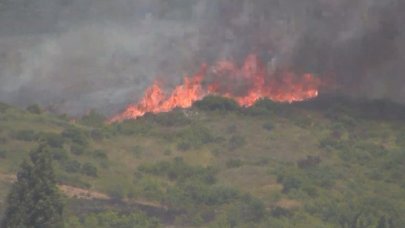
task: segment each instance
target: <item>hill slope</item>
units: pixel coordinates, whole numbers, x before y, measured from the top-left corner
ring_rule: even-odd
[[[289,105],[276,104],[265,100],[248,109],[240,108],[232,101],[216,97],[208,97],[190,109],[155,115],[147,115],[139,119],[108,125],[104,123],[103,117],[93,112],[79,120],[70,120],[65,117],[42,112],[34,107],[24,111],[5,105],[0,105],[0,198],[4,199],[11,182],[5,177],[15,174],[20,163],[29,151],[41,140],[45,140],[53,149],[56,168],[59,182],[65,186],[101,194],[106,202],[97,204],[88,200],[78,200],[71,198],[68,202],[67,224],[89,226],[87,219],[76,220],[75,213],[79,211],[87,213],[106,209],[124,212],[141,210],[147,214],[146,219],[156,216],[161,223],[179,226],[208,226],[216,227],[231,226],[296,227],[375,226],[396,227],[404,224],[405,203],[405,129],[404,108],[387,102],[354,102],[350,100],[330,97],[309,102]],[[158,212],[140,207],[132,209],[131,203],[144,202],[144,205],[164,209]],[[0,208],[4,209],[4,201],[0,199]]]

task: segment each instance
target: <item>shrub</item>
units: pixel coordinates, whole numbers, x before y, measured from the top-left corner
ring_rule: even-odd
[[[96,127],[101,126],[103,125],[105,121],[105,117],[102,115],[98,113],[94,110],[91,110],[88,114],[82,117],[80,121],[83,125],[86,125]]]
[[[94,129],[90,131],[90,136],[93,140],[98,141],[102,141],[105,137],[105,135],[103,131],[99,129]]]
[[[228,211],[227,214],[227,219],[229,224],[233,227],[237,226],[238,224],[251,223],[256,223],[260,221],[264,218],[265,214],[265,208],[261,201],[249,195],[245,195],[247,196],[242,197],[242,202],[238,202],[234,203]]]
[[[12,107],[8,105],[0,102],[0,113],[4,113],[5,112]]]
[[[138,145],[137,145],[133,147],[132,152],[135,157],[138,158],[143,154],[144,150],[144,148],[142,146]]]
[[[206,183],[215,183],[216,179],[215,180],[215,175],[218,171],[210,167],[205,168],[197,166],[198,167],[191,166],[185,163],[182,158],[177,157],[171,162],[166,161],[155,164],[149,165],[142,165],[137,169],[141,172],[161,176],[165,176],[172,180],[180,182],[190,179],[197,180]]]
[[[302,185],[303,184],[301,178],[292,174],[288,173],[284,173],[279,175],[278,174],[277,181],[283,185],[283,193],[288,193],[290,190],[295,189],[299,189]]]
[[[62,132],[62,136],[67,139],[68,139],[72,142],[79,145],[84,146],[88,145],[88,139],[86,134],[81,130],[77,128],[75,128],[71,127],[66,129]]]
[[[239,106],[238,105],[234,100],[222,97],[216,96],[208,96],[203,99],[203,100],[195,102],[193,105],[199,109],[209,111],[234,111],[239,110]]]
[[[126,120],[120,123],[115,124],[114,123],[113,128],[117,133],[127,135],[144,135],[146,134],[152,129],[151,124],[144,119],[140,118],[142,119],[132,120]]]
[[[307,156],[307,158],[299,160],[297,163],[298,167],[302,168],[303,169],[313,167],[318,165],[321,161],[320,157],[318,156]]]
[[[263,129],[268,130],[266,131],[270,131],[274,129],[274,125],[270,122],[266,122],[268,123],[265,123],[262,125]]]
[[[52,157],[53,159],[58,161],[61,162],[66,161],[68,158],[69,157],[67,152],[62,148],[55,148],[53,149],[52,150]]]
[[[227,168],[237,168],[243,165],[242,161],[239,159],[231,159],[227,161],[226,164]]]
[[[35,104],[36,105],[32,105],[26,108],[27,111],[33,114],[38,114],[38,115],[42,113],[42,111],[39,105]]]
[[[84,154],[85,152],[85,147],[81,146],[82,145],[73,144],[72,146],[71,144],[70,151],[71,153],[75,155],[79,155],[77,156]]]
[[[108,192],[108,195],[112,198],[110,199],[120,201],[125,197],[125,193],[122,186],[116,185],[112,187]]]
[[[13,138],[17,140],[25,141],[29,142],[37,140],[37,134],[32,130],[23,130],[15,132],[14,131]]]
[[[185,115],[182,111],[176,110],[175,111],[164,113],[160,113],[152,116],[151,118],[157,123],[163,126],[170,127],[179,126],[183,126],[187,125],[191,123],[191,120],[185,116]]]
[[[95,150],[92,154],[93,157],[96,158],[100,159],[107,160],[108,158],[106,151],[99,149],[97,150]]]
[[[235,149],[243,147],[246,143],[246,141],[244,137],[237,135],[233,135],[229,140],[228,146],[231,151],[235,150]]]
[[[203,126],[196,125],[192,125],[192,126],[186,128],[176,134],[176,137],[180,139],[179,147],[177,148],[183,151],[193,148],[198,148],[202,146],[211,143],[215,142],[215,138],[210,131],[210,130]]]
[[[71,161],[67,161],[64,165],[64,170],[69,173],[76,173],[80,172],[82,167],[81,166],[80,162],[79,162],[75,160],[69,160]]]
[[[184,152],[190,150],[191,148],[191,147],[190,143],[186,142],[179,142],[177,145],[177,149]]]
[[[82,174],[92,177],[96,177],[98,176],[98,172],[97,167],[96,168],[93,164],[89,163],[85,163],[82,167],[81,172]]]
[[[172,153],[171,149],[167,148],[169,149],[165,149],[163,153],[164,153],[165,156],[170,156]]]
[[[39,136],[39,138],[45,141],[50,147],[57,148],[62,148],[64,143],[64,139],[61,135],[54,133],[44,133]]]
[[[4,149],[0,149],[0,159],[5,159],[7,156],[7,151]]]

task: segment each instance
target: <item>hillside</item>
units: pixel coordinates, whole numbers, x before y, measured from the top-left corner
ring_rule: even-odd
[[[279,104],[266,100],[260,101],[248,109],[241,108],[233,101],[217,97],[207,97],[189,109],[157,114],[148,114],[136,120],[131,120],[107,125],[104,117],[94,112],[75,120],[42,111],[39,107],[35,106],[22,110],[0,103],[0,211],[4,210],[4,200],[18,167],[29,151],[36,147],[39,141],[46,141],[52,149],[58,180],[67,197],[66,223],[71,227],[111,227],[102,217],[114,217],[117,221],[135,219],[144,221],[142,226],[171,225],[176,227],[399,227],[404,224],[405,202],[405,108],[386,101],[358,101],[337,97],[325,97],[306,102],[293,104]]]

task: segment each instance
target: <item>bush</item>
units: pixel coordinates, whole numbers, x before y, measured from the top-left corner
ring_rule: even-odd
[[[175,135],[180,141],[178,149],[184,151],[188,150],[192,148],[198,148],[202,146],[211,143],[215,142],[215,138],[210,131],[210,130],[203,126],[195,125],[194,125],[184,129]]]
[[[138,145],[137,145],[133,147],[132,152],[135,157],[138,158],[143,154],[144,150],[144,148],[142,146]]]
[[[0,102],[0,113],[4,113],[5,112],[12,107],[8,105]]]
[[[96,168],[93,164],[89,163],[85,163],[82,167],[81,172],[82,174],[92,177],[98,177],[98,173],[97,166]]]
[[[321,161],[320,157],[318,156],[307,156],[307,158],[299,160],[297,163],[298,167],[303,169],[313,167],[318,165]]]
[[[54,133],[44,133],[39,136],[39,138],[45,141],[50,147],[57,148],[62,148],[64,143],[64,139],[61,135]]]
[[[103,131],[99,129],[94,129],[90,131],[90,136],[93,140],[97,141],[101,141],[106,137]]]
[[[237,168],[243,165],[242,161],[239,159],[231,159],[227,161],[226,164],[227,168]]]
[[[179,142],[177,145],[177,149],[184,152],[190,150],[191,148],[191,147],[190,143],[186,142]]]
[[[98,127],[103,125],[105,121],[105,117],[102,115],[98,113],[94,110],[91,110],[89,113],[81,118],[80,123],[83,123],[81,124],[94,127]]]
[[[265,215],[265,208],[261,201],[249,195],[247,195],[242,198],[242,202],[238,202],[233,204],[227,213],[227,218],[228,222],[231,226],[232,227],[238,226],[238,224],[252,223],[256,223],[262,221]]]
[[[182,158],[177,157],[171,162],[160,162],[156,164],[148,165],[142,165],[137,169],[141,172],[161,176],[165,176],[174,181],[183,182],[188,179],[198,180],[199,181],[210,184],[215,183],[216,179],[215,178],[216,170],[210,167],[205,168],[196,166],[198,167],[191,166],[185,163]]]
[[[82,145],[73,144],[72,146],[71,144],[70,151],[71,153],[75,155],[79,155],[77,156],[84,154],[85,152],[85,147],[81,146]]]
[[[157,123],[163,126],[170,127],[179,126],[183,126],[187,125],[191,123],[191,120],[185,116],[185,115],[182,111],[178,110],[174,110],[176,111],[166,112],[168,113],[162,113],[156,114],[150,117],[151,118]]]
[[[71,127],[66,129],[62,132],[62,136],[67,139],[68,139],[73,143],[83,146],[87,146],[88,144],[88,138],[86,134],[81,130],[77,128],[75,128]]]
[[[264,123],[262,126],[265,130],[270,131],[274,129],[274,125],[270,122],[266,122],[268,123]]]
[[[23,130],[15,132],[14,131],[13,137],[14,139],[24,141],[30,142],[34,141],[38,139],[37,134],[32,130]]]
[[[28,107],[27,108],[26,110],[31,113],[34,114],[38,114],[38,115],[42,113],[42,111],[39,105],[35,104],[36,105],[32,105]]]
[[[115,185],[113,188],[108,191],[108,195],[110,196],[112,200],[120,201],[125,197],[125,193],[122,187],[123,186]]]
[[[67,161],[64,165],[64,170],[69,173],[77,173],[81,171],[81,166],[80,162],[79,162],[75,160],[69,160],[71,161]]]
[[[106,151],[99,149],[97,150],[95,150],[92,154],[93,157],[96,158],[100,159],[107,160],[108,158]]]
[[[152,128],[152,125],[147,121],[143,118],[135,120],[126,120],[120,123],[114,124],[113,127],[116,132],[120,134],[129,135],[144,135],[148,133]]]
[[[283,185],[283,193],[287,193],[291,191],[293,189],[299,189],[302,185],[303,183],[300,177],[289,173],[284,173],[279,175],[278,174],[277,181]]]
[[[5,159],[7,156],[7,151],[4,149],[0,149],[0,159]]]
[[[243,147],[246,143],[246,141],[244,137],[237,135],[233,135],[229,140],[228,146],[231,151],[235,150],[235,149]]]
[[[60,162],[63,162],[67,160],[68,158],[69,157],[67,152],[62,148],[56,148],[52,149],[52,157],[55,161],[56,160]]]
[[[66,220],[65,225],[66,227],[85,228],[93,227],[102,228],[112,228],[110,227],[119,228],[130,228],[134,227],[151,228],[155,228],[159,227],[159,222],[156,218],[150,217],[146,215],[141,212],[136,211],[132,211],[129,213],[119,213],[111,211],[103,211],[84,215],[80,219],[76,217],[70,217]]]
[[[203,100],[195,102],[193,105],[199,109],[207,111],[235,111],[240,109],[238,105],[234,100],[227,98],[216,96],[208,96],[203,99]]]

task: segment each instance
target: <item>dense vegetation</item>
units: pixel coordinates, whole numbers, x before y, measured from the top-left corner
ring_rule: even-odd
[[[66,227],[155,227],[161,225],[196,227],[398,227],[405,225],[405,108],[386,101],[354,101],[346,98],[328,97],[297,104],[279,104],[266,100],[259,101],[256,105],[248,109],[238,107],[234,102],[223,98],[209,97],[197,103],[193,108],[154,115],[148,114],[142,118],[109,125],[104,123],[104,117],[93,111],[80,119],[73,120],[45,112],[35,105],[23,111],[0,103],[0,200],[0,213],[6,209],[5,199],[11,185],[11,175],[16,174],[22,161],[39,142],[46,143],[54,164],[56,180],[59,184],[98,193],[105,193],[105,197],[90,196],[86,198],[65,192],[68,197],[64,214]]]

